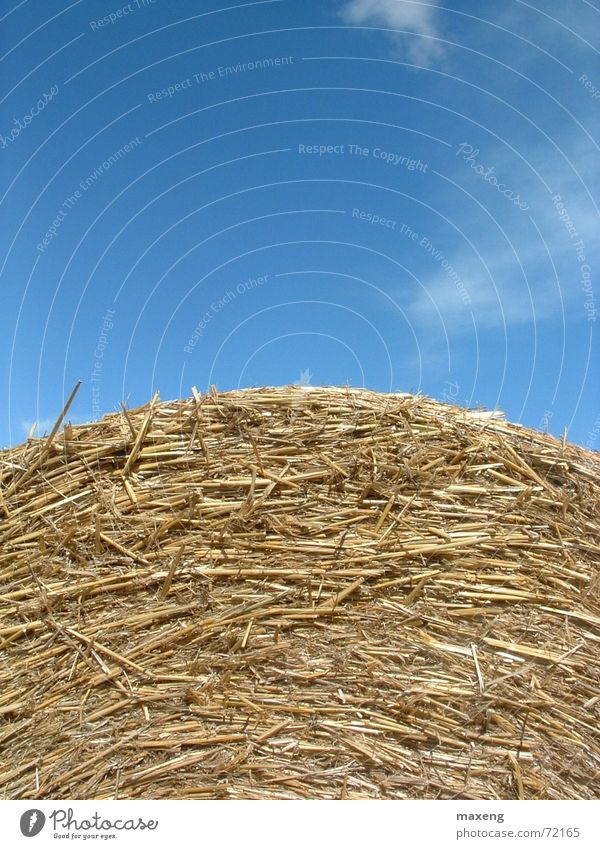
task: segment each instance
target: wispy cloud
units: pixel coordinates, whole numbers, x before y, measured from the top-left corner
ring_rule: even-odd
[[[33,435],[39,436],[43,435],[51,430],[55,423],[56,419],[46,418],[42,418],[38,420],[25,420],[21,422],[21,426],[22,430],[25,435],[30,435],[33,429]]]
[[[53,417],[44,417],[36,419],[21,420],[20,424],[22,433],[26,436],[42,437],[49,434],[54,426],[58,417],[58,413]],[[87,423],[92,418],[83,416],[69,416],[65,423],[80,424]]]
[[[341,9],[341,16],[347,22],[353,24],[376,25],[404,30],[415,34],[391,34],[395,43],[400,47],[403,54],[409,59],[419,65],[429,65],[432,61],[441,57],[443,53],[443,45],[435,39],[440,37],[438,8],[441,0],[430,0],[426,4],[413,0],[346,0]]]
[[[423,270],[420,275],[428,294],[420,290],[416,293],[408,309],[411,316],[417,324],[426,324],[431,321],[433,299],[448,333],[472,333],[473,322],[482,330],[510,328],[516,325],[539,323],[552,319],[561,322],[563,316],[584,315],[582,294],[579,285],[566,273],[556,283],[552,270],[542,253],[540,244],[531,239],[531,244],[521,249],[516,258],[510,250],[501,247],[485,249],[486,270],[479,261],[468,252],[459,250],[452,258],[452,265],[464,286],[464,291],[450,272]],[[468,293],[468,301],[464,297],[464,292]]]

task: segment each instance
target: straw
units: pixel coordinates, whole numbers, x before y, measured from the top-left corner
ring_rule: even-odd
[[[591,799],[600,796],[600,463],[597,454],[506,421],[496,412],[465,410],[418,396],[336,388],[281,387],[208,394],[121,411],[92,424],[60,427],[68,406],[50,436],[0,452],[0,794],[4,799],[139,798],[289,799],[294,798]]]

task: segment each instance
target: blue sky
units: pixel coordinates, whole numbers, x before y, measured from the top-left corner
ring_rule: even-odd
[[[47,432],[77,379],[84,381],[68,417],[86,422],[127,404],[143,404],[159,389],[162,399],[188,396],[191,390],[305,382],[418,392],[464,405],[503,409],[511,420],[559,434],[596,450],[600,447],[599,265],[600,9],[586,0],[489,3],[392,0],[273,0],[249,3],[81,0],[77,2],[0,2],[0,289],[2,296],[0,347],[0,446],[21,442],[35,421]]]

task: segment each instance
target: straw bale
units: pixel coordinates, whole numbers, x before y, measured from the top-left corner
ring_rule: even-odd
[[[115,413],[94,424],[61,427],[67,408],[51,434],[0,453],[0,793],[5,799],[43,798],[293,798],[588,799],[600,796],[600,462],[596,454],[506,421],[496,412],[465,410],[418,396],[331,388],[279,387],[200,395]]]

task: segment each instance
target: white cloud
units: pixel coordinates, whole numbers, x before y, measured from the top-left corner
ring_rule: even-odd
[[[573,258],[567,250],[563,252],[564,265],[555,254],[559,278],[558,286],[538,239],[530,238],[519,245],[518,256],[523,268],[508,246],[486,247],[483,252],[489,272],[471,253],[460,249],[449,260],[463,283],[469,300],[465,303],[461,289],[450,272],[431,268],[421,272],[421,279],[430,297],[421,290],[417,291],[409,307],[410,314],[417,323],[430,323],[432,315],[432,298],[449,333],[471,333],[473,319],[480,330],[509,328],[523,324],[541,323],[551,318],[560,323],[564,311],[565,316],[579,315],[583,322],[586,318],[583,306],[583,297],[576,274],[577,268],[570,262]]]
[[[44,417],[36,419],[21,420],[20,424],[21,430],[25,436],[32,436],[39,438],[49,434],[57,421],[58,413],[53,417]],[[91,417],[79,416],[69,416],[63,424],[61,428],[66,424],[83,424],[91,421]]]
[[[429,65],[431,60],[439,58],[443,52],[443,45],[435,39],[440,37],[437,7],[441,0],[432,0],[428,3],[421,3],[416,0],[347,0],[341,10],[341,16],[346,22],[357,25],[375,25],[406,30],[416,35],[391,34],[409,59],[419,65]]]
[[[35,431],[33,435],[38,436],[43,435],[51,430],[55,423],[56,419],[46,418],[42,418],[38,420],[26,420],[21,422],[22,431],[26,435],[30,435],[33,427]]]
[[[529,204],[530,210],[522,213],[483,181],[457,156],[444,173],[455,183],[479,198],[489,217],[465,195],[451,189],[452,207],[445,196],[439,204],[465,235],[453,241],[436,236],[435,228],[426,234],[460,277],[471,303],[465,303],[458,284],[435,251],[427,257],[416,255],[414,267],[440,311],[449,331],[471,330],[471,311],[479,328],[497,329],[552,319],[559,328],[563,317],[579,320],[586,333],[589,323],[585,303],[591,301],[582,288],[582,265],[586,261],[594,270],[600,262],[600,249],[597,236],[600,220],[586,191],[586,186],[592,194],[592,176],[599,153],[565,121],[559,138],[554,138],[583,177],[583,184],[561,155],[547,142],[522,135],[517,146],[526,160],[532,163],[550,188],[549,192],[538,177],[504,146],[490,143],[482,147],[480,159]],[[424,293],[417,292],[411,304],[415,320],[426,322],[432,311],[431,302]],[[573,239],[551,198],[559,193],[577,234]],[[580,258],[573,244],[580,238],[584,241],[585,260]],[[481,260],[464,244],[467,236],[481,255]],[[593,295],[596,305],[600,297],[599,285],[593,279]]]

